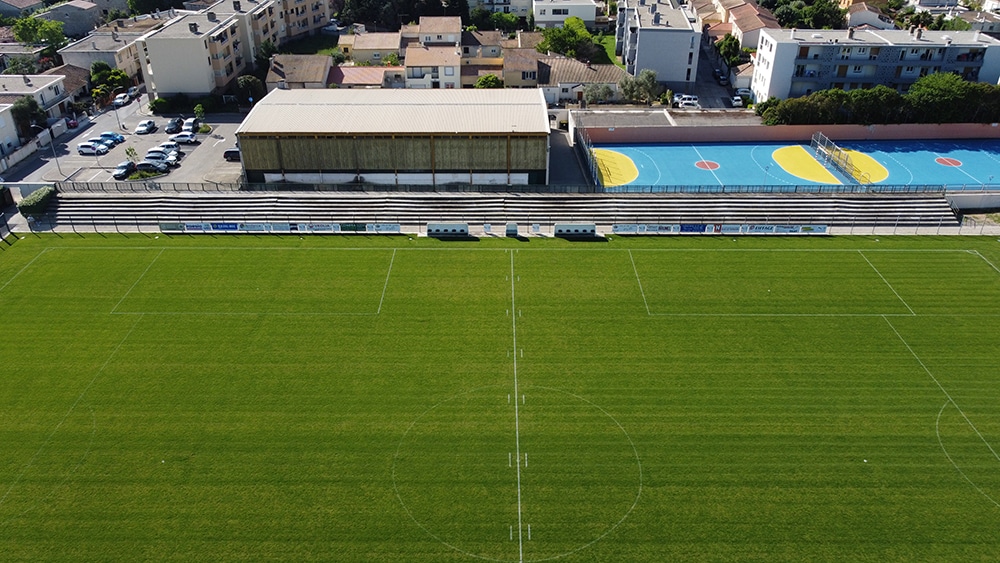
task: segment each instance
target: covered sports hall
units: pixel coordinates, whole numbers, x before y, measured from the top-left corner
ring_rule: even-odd
[[[544,97],[539,89],[442,90],[376,89],[283,90],[273,90],[256,105],[236,132],[248,183],[346,184],[361,183],[384,185],[511,185],[544,184],[548,183],[549,125]]]

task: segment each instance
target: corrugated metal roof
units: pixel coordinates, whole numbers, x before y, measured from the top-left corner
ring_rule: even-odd
[[[465,89],[457,90],[435,89],[424,90],[408,89],[346,89],[318,90],[302,89],[298,90],[274,90],[258,102],[238,129],[237,134],[416,134],[447,133],[490,134],[511,132],[548,134],[549,130],[546,105],[541,89]]]

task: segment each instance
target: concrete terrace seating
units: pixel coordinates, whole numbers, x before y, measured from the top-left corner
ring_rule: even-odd
[[[824,224],[832,226],[959,226],[958,218],[942,195],[842,195],[834,197],[823,195],[658,195],[422,193],[266,192],[210,192],[96,193],[60,192],[51,212],[41,225],[84,227],[110,231],[120,227],[155,228],[159,222],[376,222],[421,225],[432,222],[495,223],[513,222],[550,224],[559,222],[588,221],[600,224],[623,223],[717,223]]]

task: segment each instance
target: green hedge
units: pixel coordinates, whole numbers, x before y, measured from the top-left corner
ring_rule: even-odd
[[[46,210],[50,202],[56,191],[53,186],[45,186],[28,195],[20,201],[17,205],[19,212],[25,216],[32,216],[36,217],[42,215]]]

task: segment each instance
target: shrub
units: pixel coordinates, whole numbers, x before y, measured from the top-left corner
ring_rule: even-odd
[[[155,114],[160,114],[169,112],[171,104],[167,99],[158,97],[149,103],[148,106],[150,111]]]
[[[56,192],[54,186],[45,186],[28,195],[20,201],[17,205],[19,212],[25,216],[37,217],[44,213],[49,205],[52,198]]]

